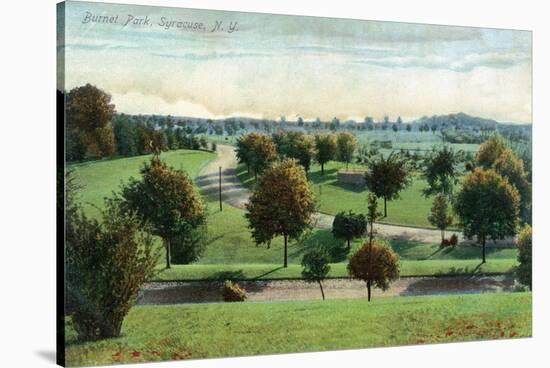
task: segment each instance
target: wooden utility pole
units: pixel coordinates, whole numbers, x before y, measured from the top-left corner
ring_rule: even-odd
[[[219,201],[220,211],[222,211],[222,174],[221,172],[222,168],[223,167],[219,166]]]

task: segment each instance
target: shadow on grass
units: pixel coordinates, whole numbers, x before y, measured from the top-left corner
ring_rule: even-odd
[[[325,250],[330,258],[330,263],[338,263],[346,260],[349,252],[345,242],[334,238],[330,230],[320,230],[313,232],[300,241],[296,245],[290,252],[289,257],[300,260],[306,252],[310,249],[317,247]]]
[[[476,275],[481,264],[472,269],[470,275],[447,277],[438,277],[422,278],[408,285],[406,289],[399,294],[405,296],[432,295],[459,294],[473,294],[489,292],[512,291],[514,287],[514,277],[501,276],[485,277]]]
[[[439,271],[434,274],[437,276],[446,276],[459,275],[467,277],[469,276],[473,276],[477,275],[481,273],[481,268],[483,264],[481,261],[479,264],[472,268],[467,266],[465,267],[452,267],[447,271],[443,272]]]

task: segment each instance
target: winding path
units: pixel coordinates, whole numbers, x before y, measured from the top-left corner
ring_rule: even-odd
[[[222,201],[235,207],[243,209],[248,201],[251,192],[243,185],[237,175],[237,159],[234,147],[221,144],[217,146],[217,158],[206,165],[201,171],[199,175],[196,179],[196,183],[203,192],[212,197],[217,199],[219,194],[218,190],[219,184],[219,168],[222,167]],[[375,229],[378,236],[391,239],[400,239],[414,241],[419,241],[429,243],[439,243],[441,239],[441,234],[439,230],[384,224],[376,224]],[[315,227],[322,229],[331,229],[334,216],[318,212],[315,214],[314,223]],[[513,246],[514,242],[513,239],[506,239],[502,241],[492,242],[488,242],[486,246],[493,246],[506,247]],[[473,244],[475,241],[462,238],[462,233],[449,231],[445,234],[450,237],[453,233],[457,235],[461,244]]]

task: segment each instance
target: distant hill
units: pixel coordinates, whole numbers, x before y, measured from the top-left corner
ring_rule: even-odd
[[[461,112],[457,113],[442,115],[436,115],[429,117],[423,117],[412,122],[413,125],[421,125],[428,124],[428,126],[437,125],[438,127],[445,126],[449,128],[468,130],[472,130],[476,129],[480,130],[484,129],[493,130],[498,130],[509,127],[517,127],[526,128],[530,131],[531,124],[523,124],[499,122],[495,120],[472,116]]]

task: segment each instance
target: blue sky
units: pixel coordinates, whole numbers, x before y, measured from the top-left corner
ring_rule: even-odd
[[[65,89],[90,82],[110,93],[119,112],[150,113],[220,118],[231,115],[276,118],[283,116],[291,120],[299,116],[309,119],[362,119],[369,115],[380,121],[387,114],[393,119],[400,115],[406,121],[425,115],[462,112],[503,121],[531,123],[531,32],[518,31],[290,16],[75,2],[67,2],[65,43],[57,49],[65,54]],[[162,18],[173,21],[204,23],[204,31],[189,31],[161,26]],[[117,23],[82,23],[87,14],[117,18]],[[129,14],[136,19],[148,16],[149,24],[125,24]],[[209,32],[220,20],[225,31]],[[237,23],[237,32],[227,33],[230,22]]]

